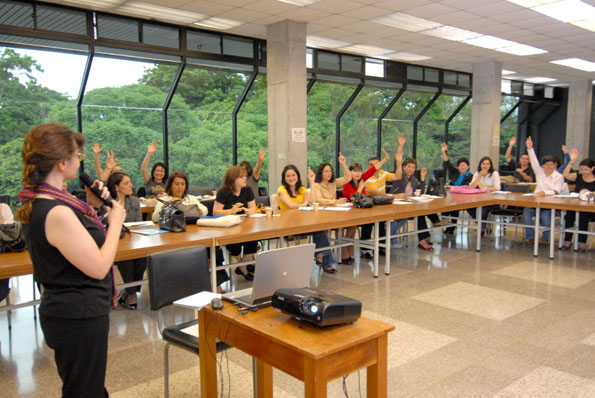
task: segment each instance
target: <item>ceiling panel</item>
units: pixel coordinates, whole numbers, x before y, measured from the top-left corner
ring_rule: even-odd
[[[232,10],[233,7],[226,5],[202,0],[196,1],[188,2],[177,8],[190,12],[206,14],[210,16],[215,16],[221,13]]]
[[[371,6],[365,6],[348,11],[340,13],[345,16],[361,19],[369,19],[388,14],[391,11],[382,8]]]
[[[331,27],[344,27],[359,21],[354,18],[337,15],[329,15],[312,21],[324,25]]]
[[[243,6],[242,8],[245,9],[259,12],[263,12],[269,14],[278,14],[284,12],[296,10],[301,7],[294,5],[278,1],[262,0],[258,0]]]
[[[382,1],[375,4],[376,6],[390,10],[396,11],[400,11],[418,7],[423,5],[432,4],[432,2],[427,0],[397,0],[399,1],[391,0],[385,0],[387,1]]]
[[[255,21],[260,20],[269,15],[261,12],[257,12],[244,9],[236,8],[229,11],[223,13],[219,15],[220,17],[239,21],[246,22],[251,22]]]
[[[359,8],[363,5],[354,1],[348,0],[326,0],[324,1],[316,2],[307,6],[307,8],[318,10],[325,12],[332,13],[336,13],[345,11],[349,11],[358,8]]]
[[[457,9],[444,5],[435,3],[412,8],[407,10],[407,14],[408,14],[422,18],[431,19],[437,16],[445,14],[453,13],[457,11]]]
[[[293,20],[299,22],[306,22],[311,23],[311,22],[329,15],[330,14],[315,10],[302,7],[290,12],[281,13],[277,15],[282,16],[290,20]]]

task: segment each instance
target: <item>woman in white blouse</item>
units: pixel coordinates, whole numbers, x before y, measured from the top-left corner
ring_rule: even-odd
[[[470,186],[474,188],[485,189],[491,192],[501,190],[501,183],[498,171],[494,170],[493,164],[491,158],[488,156],[484,156],[480,161],[477,170],[474,174]],[[481,219],[485,221],[490,216],[488,215],[499,206],[483,206]],[[468,212],[474,220],[476,217],[476,209],[468,209]],[[482,224],[482,236],[485,231],[485,224]]]

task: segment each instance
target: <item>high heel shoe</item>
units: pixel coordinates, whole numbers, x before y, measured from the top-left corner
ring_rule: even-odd
[[[238,267],[236,267],[234,271],[236,275],[240,275],[244,277],[247,281],[251,281],[254,279],[253,274],[249,273],[245,273]]]

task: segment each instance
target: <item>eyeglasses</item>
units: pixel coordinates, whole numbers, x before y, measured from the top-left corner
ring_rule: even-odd
[[[83,161],[85,158],[85,152],[82,150],[77,153],[77,154],[80,161]]]

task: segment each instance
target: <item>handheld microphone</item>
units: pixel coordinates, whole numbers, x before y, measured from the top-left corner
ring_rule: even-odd
[[[106,205],[110,207],[112,206],[112,198],[109,196],[105,199],[101,197],[102,192],[94,185],[94,182],[91,177],[87,174],[83,172],[79,172],[79,178],[82,183],[91,190],[92,193],[98,198]]]

